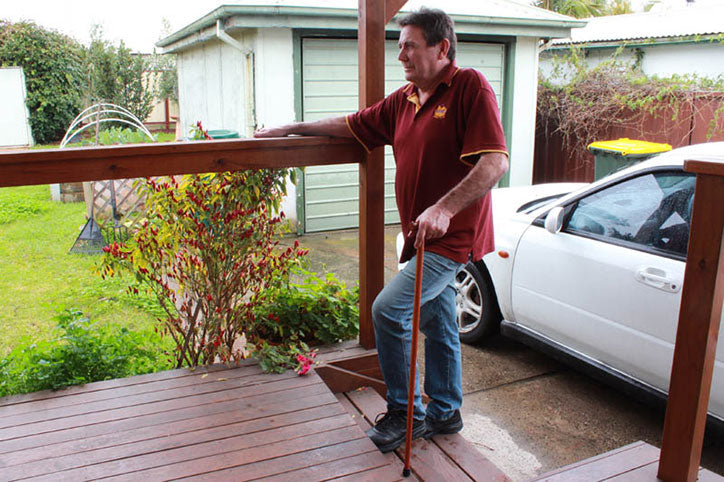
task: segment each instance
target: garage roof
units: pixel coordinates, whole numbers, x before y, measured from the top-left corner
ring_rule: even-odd
[[[572,29],[570,38],[565,39],[555,39],[553,45],[627,41],[632,40],[674,38],[697,36],[708,36],[724,33],[724,5],[717,6],[691,7],[681,9],[592,18],[588,19],[588,23],[585,27]]]
[[[247,2],[220,6],[203,17],[158,42],[157,46],[163,48],[165,52],[174,52],[213,37],[213,33],[217,20],[222,20],[226,29],[270,27],[338,29],[357,29],[357,14],[358,0],[254,0]],[[484,2],[475,2],[468,0],[410,0],[400,12],[411,11],[423,6],[444,9],[456,21],[456,33],[461,34],[502,35],[519,35],[546,38],[567,37],[571,28],[583,26],[586,22],[545,10],[509,0],[488,0]],[[397,30],[396,25],[389,25],[389,30]]]

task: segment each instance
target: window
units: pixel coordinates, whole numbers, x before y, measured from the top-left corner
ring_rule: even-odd
[[[599,239],[633,244],[638,248],[651,248],[675,255],[686,256],[695,184],[695,176],[681,172],[663,172],[639,176],[604,189],[580,200],[574,205],[565,230],[574,234],[583,234]]]

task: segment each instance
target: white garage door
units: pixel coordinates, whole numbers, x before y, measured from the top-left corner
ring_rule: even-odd
[[[11,67],[7,68],[0,68],[0,146],[28,146],[32,144],[32,140],[28,116],[28,111],[25,103],[26,97],[25,77],[21,67]]]
[[[356,39],[310,39],[302,40],[302,74],[303,120],[312,121],[327,117],[344,115],[358,110],[358,63]],[[307,167],[303,177],[304,189],[300,191],[303,197],[305,231],[310,232],[357,227],[359,211],[358,198],[358,165],[336,165]],[[503,44],[458,43],[457,62],[459,66],[476,68],[484,74],[495,91],[498,103],[502,108],[503,72],[505,53]],[[397,59],[398,52],[396,39],[386,42],[385,79],[385,94],[390,93],[405,83],[403,72]],[[394,178],[395,166],[391,148],[385,147],[385,223],[399,222],[394,196]]]

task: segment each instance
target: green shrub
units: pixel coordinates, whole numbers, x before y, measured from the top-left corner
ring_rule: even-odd
[[[54,340],[34,343],[25,343],[17,347],[5,358],[0,361],[0,396],[50,389],[58,389],[68,386],[153,372],[171,368],[171,363],[163,351],[164,345],[160,336],[152,331],[133,331],[111,324],[97,325],[77,311],[65,310],[56,316],[58,335]]]
[[[134,293],[155,297],[164,313],[159,330],[175,340],[176,367],[237,361],[245,357],[239,340],[243,334],[254,347],[262,342],[252,330],[250,317],[263,292],[283,284],[291,268],[306,252],[295,248],[277,249],[284,226],[282,222],[283,214],[274,215],[286,188],[287,170],[249,170],[232,173],[216,173],[168,178],[147,179],[139,184],[140,191],[145,197],[146,219],[127,241],[107,245],[101,269],[102,276],[107,277],[129,272],[138,285],[131,288]]]
[[[303,283],[289,283],[281,288],[267,291],[264,295],[264,301],[255,311],[255,330],[269,343],[258,348],[263,367],[267,370],[275,371],[279,368],[297,366],[297,355],[309,352],[307,345],[329,344],[354,338],[358,335],[359,329],[358,289],[350,290],[331,273],[322,278],[305,270],[297,269],[304,279]]]
[[[156,139],[150,139],[147,134],[142,131],[125,127],[113,127],[99,131],[98,140],[99,145],[133,144],[154,142]],[[82,145],[95,145],[95,137],[83,141]]]
[[[10,23],[6,21],[0,21],[0,66],[18,66],[23,67],[26,83],[27,94],[26,103],[30,116],[30,123],[35,142],[44,144],[60,140],[71,121],[80,112],[82,105],[82,95],[85,83],[84,65],[85,51],[82,45],[71,38],[57,32],[45,29],[31,22]]]

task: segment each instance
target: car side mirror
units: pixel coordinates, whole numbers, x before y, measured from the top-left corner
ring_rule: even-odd
[[[554,234],[558,233],[561,229],[563,224],[564,212],[564,208],[559,206],[554,208],[549,211],[545,218],[544,225],[545,228],[549,233]]]

